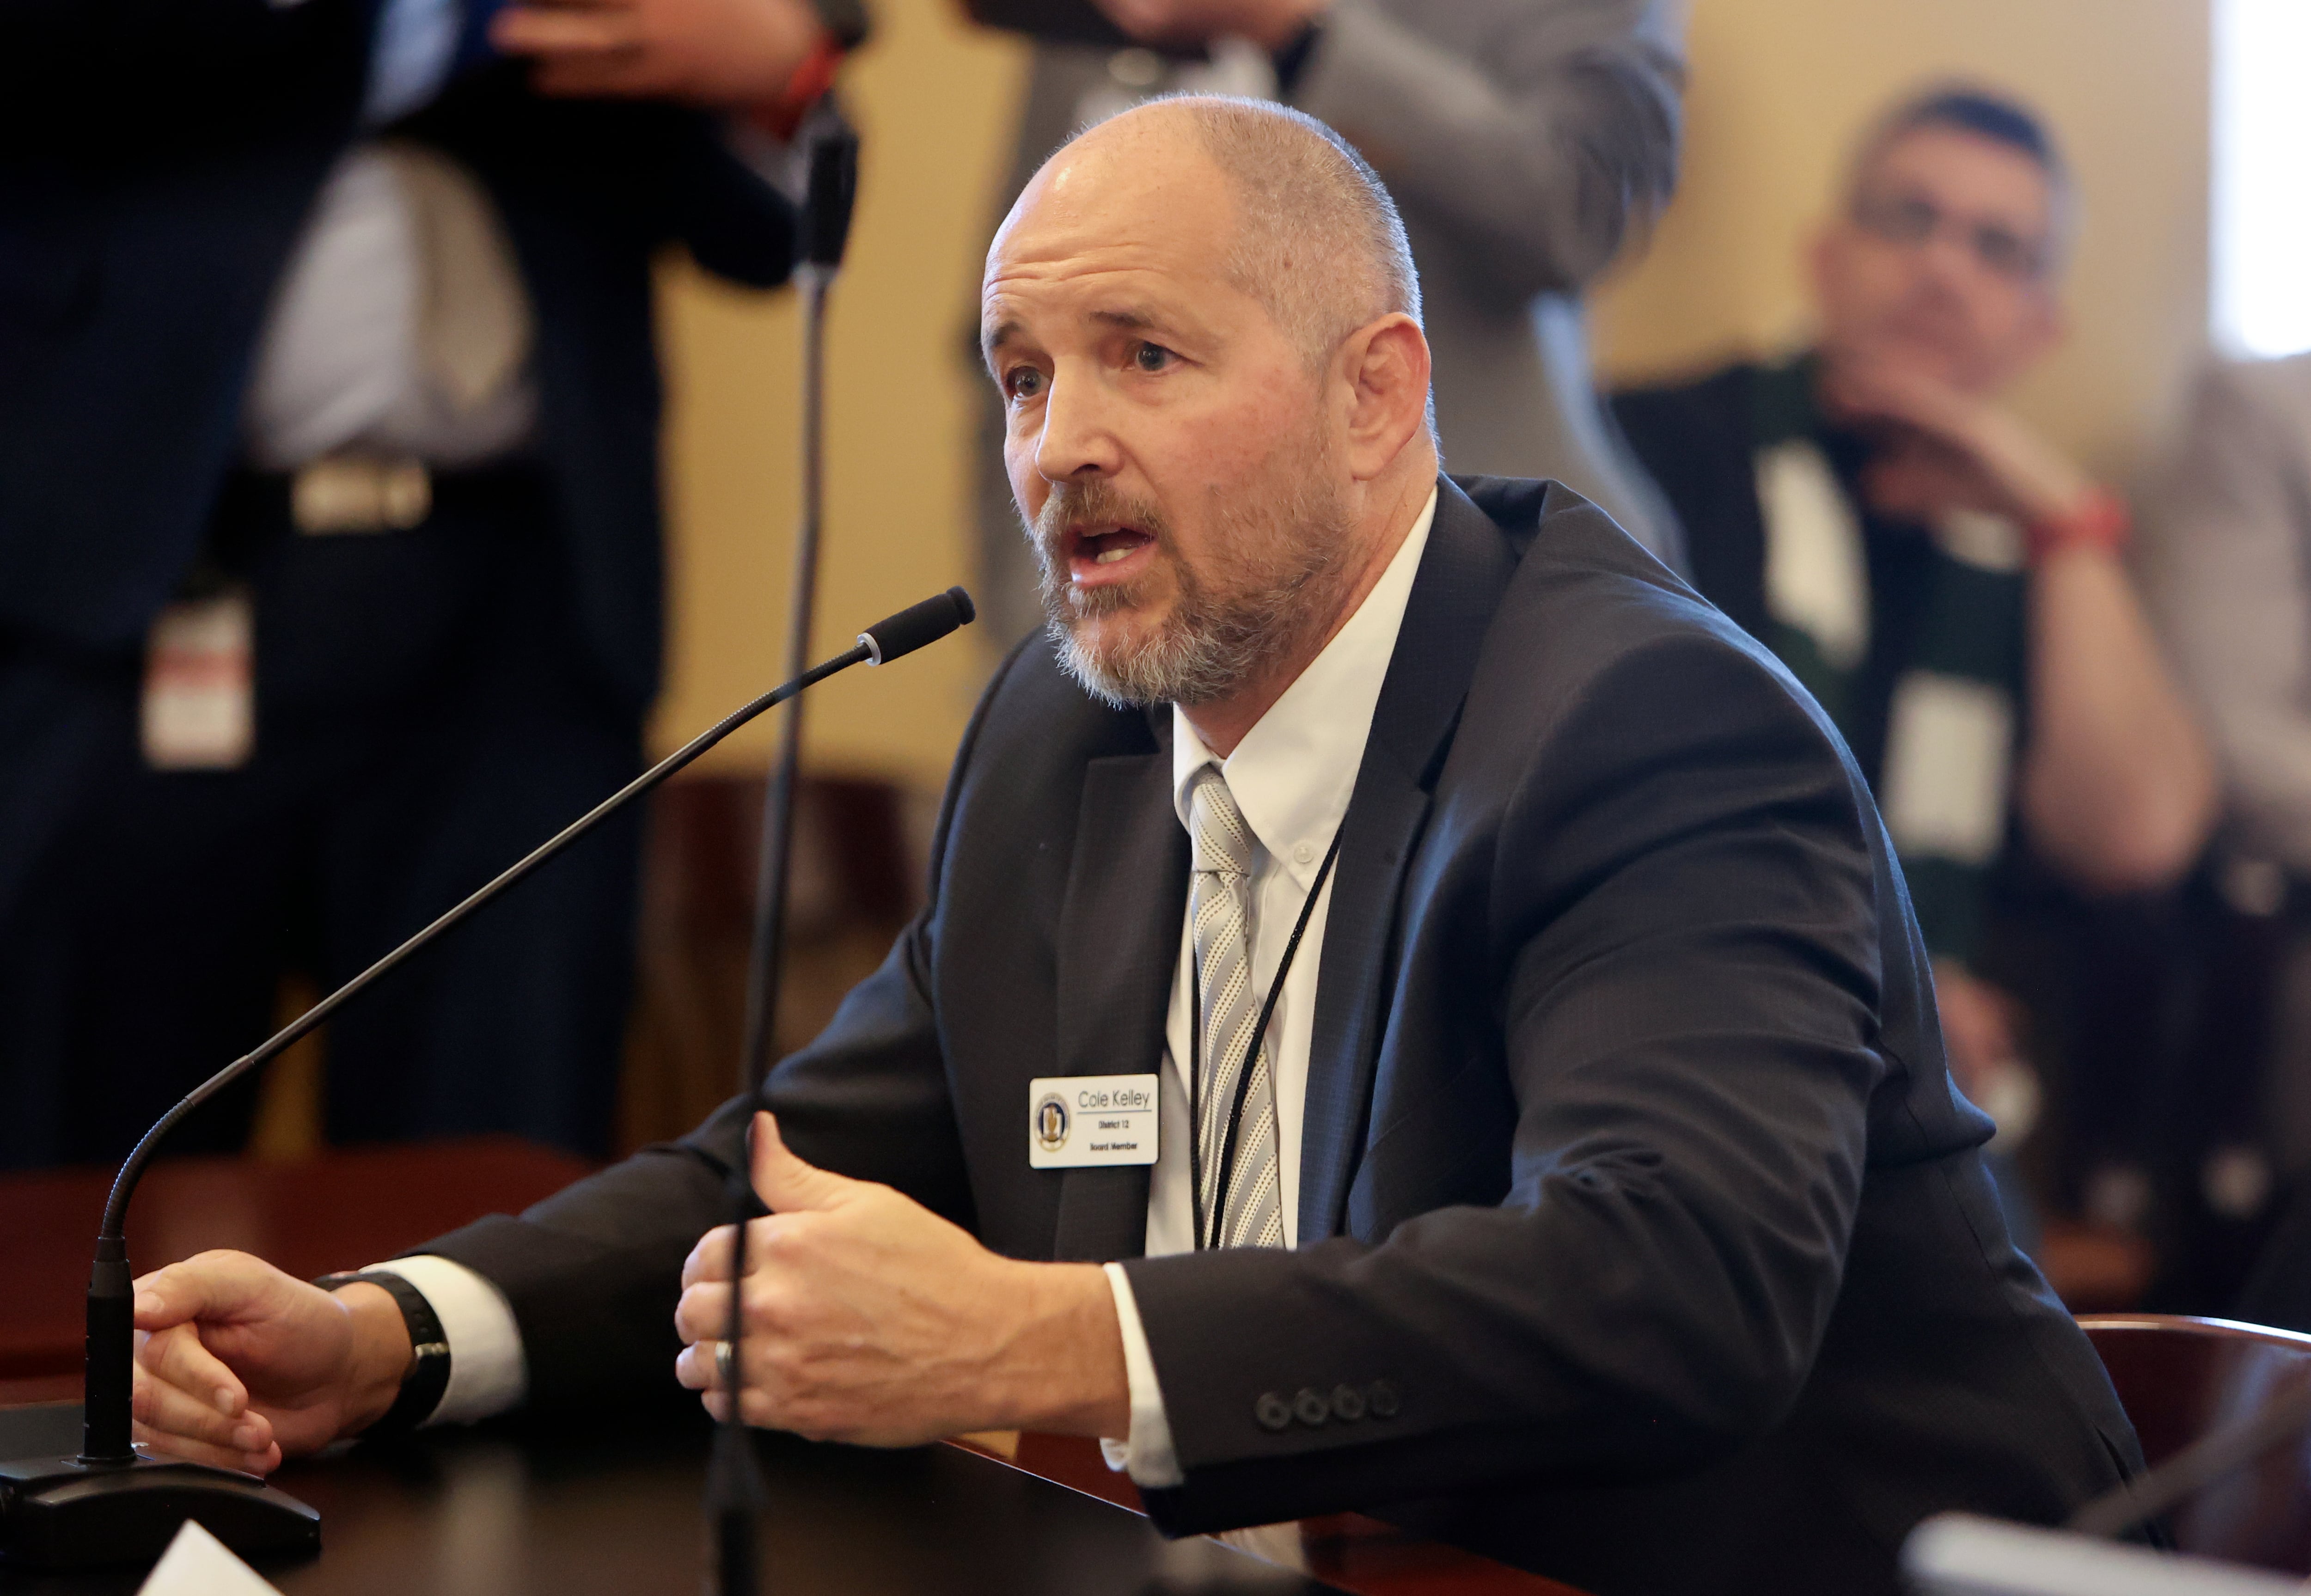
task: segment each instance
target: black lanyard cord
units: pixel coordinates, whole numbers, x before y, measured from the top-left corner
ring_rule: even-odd
[[[1211,1221],[1216,1230],[1224,1219],[1230,1176],[1242,1120],[1247,1103],[1252,1068],[1279,1000],[1284,983],[1340,848],[1345,824],[1336,833],[1308,893],[1269,987],[1241,1064],[1223,1144]],[[1201,1191],[1200,1138],[1201,1043],[1200,960],[1190,938],[1190,955],[1191,982],[1190,1049],[1190,1155],[1195,1248],[1199,1252],[1206,1247],[1204,1208]],[[1249,961],[1251,948],[1247,936],[1244,957]],[[1280,1114],[1278,1121],[1280,1161]]]

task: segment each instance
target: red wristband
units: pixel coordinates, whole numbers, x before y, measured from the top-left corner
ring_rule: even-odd
[[[2032,521],[2025,529],[2030,561],[2035,566],[2060,551],[2086,546],[2117,556],[2125,548],[2131,533],[2131,516],[2124,501],[2109,490],[2097,487],[2080,508],[2065,515]]]
[[[832,86],[846,51],[833,31],[823,32],[815,47],[798,65],[776,100],[751,107],[747,114],[751,122],[781,143],[790,141],[809,109]]]

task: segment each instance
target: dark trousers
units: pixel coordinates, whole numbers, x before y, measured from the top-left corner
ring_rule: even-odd
[[[640,759],[639,712],[598,686],[571,624],[547,489],[528,471],[503,470],[443,480],[430,519],[407,532],[306,536],[289,529],[282,483],[242,478],[226,491],[211,542],[220,566],[250,589],[256,619],[257,752],[235,771],[157,772],[144,766],[136,739],[137,660],[60,660],[21,643],[0,656],[0,1167],[118,1160],[172,1100],[271,1033],[283,974],[301,971],[323,991],[351,976],[635,773]],[[327,1132],[334,1143],[502,1130],[595,1156],[606,1153],[632,974],[641,816],[615,819],[344,1008],[326,1028]],[[231,1149],[245,1140],[254,1090],[222,1100],[183,1127],[172,1150]]]

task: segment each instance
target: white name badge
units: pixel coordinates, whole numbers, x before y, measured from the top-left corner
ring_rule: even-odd
[[[1158,1150],[1158,1075],[1149,1074],[1089,1077],[1042,1077],[1030,1081],[1028,1129],[1029,1163],[1033,1169],[1154,1164]]]

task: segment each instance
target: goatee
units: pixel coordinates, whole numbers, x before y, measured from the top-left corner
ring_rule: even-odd
[[[1130,499],[1104,480],[1059,484],[1027,530],[1039,555],[1042,599],[1061,665],[1088,693],[1112,706],[1175,703],[1191,708],[1231,698],[1335,619],[1347,572],[1348,519],[1337,494],[1327,491],[1326,452],[1320,445],[1273,461],[1269,477],[1217,515],[1211,548],[1195,567],[1181,557],[1168,525],[1156,506]],[[1153,538],[1154,564],[1133,581],[1079,589],[1068,579],[1066,536],[1069,525],[1110,523],[1135,528]],[[1144,607],[1161,596],[1167,571],[1175,599],[1158,627],[1138,635],[1090,635],[1089,621]]]

